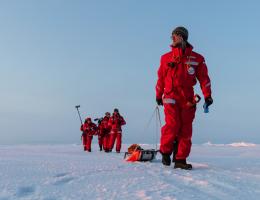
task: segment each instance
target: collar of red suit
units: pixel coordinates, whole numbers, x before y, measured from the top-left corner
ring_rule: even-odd
[[[190,43],[187,42],[187,45],[184,52],[183,51],[181,47],[175,47],[171,45],[172,51],[172,55],[173,61],[174,63],[178,63],[180,62],[182,57],[191,55],[191,54],[193,47]]]

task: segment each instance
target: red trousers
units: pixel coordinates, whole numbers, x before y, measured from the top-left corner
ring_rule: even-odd
[[[105,151],[110,149],[110,145],[109,147],[110,143],[110,134],[105,134],[103,137],[103,147]]]
[[[109,150],[110,146],[109,147],[110,141],[110,134],[109,136],[110,130],[108,129],[102,129],[99,136],[98,137],[98,142],[100,147],[102,146],[105,151],[108,150]]]
[[[87,149],[87,135],[86,134],[82,134],[82,138],[81,136],[83,147],[84,147],[84,151],[88,150]]]
[[[111,131],[110,135],[109,138],[110,136],[109,149],[111,150],[113,149],[115,141],[116,139],[116,151],[119,152],[120,152],[121,148],[122,136],[122,131]]]
[[[91,151],[91,145],[93,137],[94,136],[86,135],[88,134],[83,134],[82,137],[83,147],[84,145],[84,151]]]
[[[176,159],[185,159],[189,156],[191,148],[192,142],[191,143],[192,133],[192,123],[195,117],[195,115],[196,107],[185,107],[180,105],[176,103],[164,103],[165,122],[166,124],[162,127],[161,132],[161,140],[160,151],[165,154],[171,154],[173,151],[173,143],[177,136],[178,140],[178,151],[176,155]]]
[[[101,147],[103,147],[103,143],[104,137],[103,135],[98,135],[98,141],[99,147],[103,148]]]

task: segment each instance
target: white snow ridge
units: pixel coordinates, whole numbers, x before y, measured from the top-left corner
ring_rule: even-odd
[[[257,145],[252,143],[238,142],[240,143],[233,143],[229,144],[229,146],[238,147],[253,147]]]
[[[97,199],[101,200],[118,199],[163,200],[224,199],[242,200],[247,199],[253,200],[259,199],[260,193],[260,145],[254,145],[239,143],[219,146],[209,145],[194,145],[189,160],[193,165],[194,169],[190,171],[180,170],[173,169],[173,164],[169,167],[164,167],[161,163],[161,158],[159,154],[154,162],[140,163],[128,163],[123,160],[123,154],[98,152],[98,147],[94,145],[93,152],[89,153],[83,152],[81,145],[30,145],[8,146],[0,146],[0,200],[84,200]],[[243,148],[233,148],[239,146],[243,146]],[[125,145],[123,151],[128,147]]]

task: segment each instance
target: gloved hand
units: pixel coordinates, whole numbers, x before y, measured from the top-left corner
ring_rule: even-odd
[[[207,97],[206,99],[205,97],[205,102],[203,106],[204,112],[204,113],[208,113],[209,111],[208,107],[213,103],[213,99],[211,97]]]
[[[213,100],[211,96],[210,96],[206,98],[205,99],[205,103],[208,108],[212,103],[213,105]]]
[[[163,102],[161,98],[156,98],[157,105],[158,105],[161,106],[159,105],[163,106]]]
[[[176,67],[175,66],[175,63],[173,62],[169,62],[167,65],[172,68]]]

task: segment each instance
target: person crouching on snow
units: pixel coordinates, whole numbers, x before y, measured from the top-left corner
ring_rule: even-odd
[[[93,137],[93,135],[96,135],[98,130],[96,124],[95,124],[92,122],[90,117],[86,118],[85,122],[82,127],[83,135],[82,133],[82,138],[84,147],[84,151],[92,152],[91,151],[91,145]]]
[[[111,152],[114,146],[115,141],[116,139],[116,152],[119,153],[120,153],[122,140],[122,130],[121,126],[126,124],[126,123],[123,117],[119,114],[119,110],[118,109],[114,109],[114,112],[112,116],[110,117],[108,125],[111,127],[110,136],[109,151]]]

